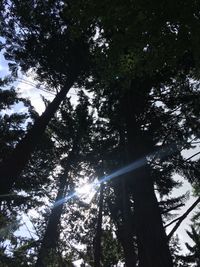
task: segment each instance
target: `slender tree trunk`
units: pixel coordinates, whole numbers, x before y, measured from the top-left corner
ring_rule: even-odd
[[[97,222],[96,235],[94,241],[94,267],[101,267],[102,249],[101,245],[102,237],[102,220],[103,202],[103,192],[104,186],[102,183],[100,186],[100,193],[99,204],[99,208]]]
[[[49,263],[53,264],[53,259],[55,255],[55,251],[59,237],[59,231],[60,219],[62,214],[64,203],[65,202],[60,202],[58,206],[56,203],[63,199],[66,195],[67,185],[66,172],[65,174],[61,176],[57,196],[55,201],[55,205],[52,210],[48,221],[46,230],[41,244],[41,248],[40,248],[37,261],[35,267],[47,267]]]
[[[60,221],[63,210],[64,205],[64,201],[61,200],[66,197],[67,185],[68,185],[67,180],[71,165],[73,162],[73,164],[77,162],[78,153],[77,149],[81,139],[80,140],[79,135],[74,138],[73,145],[72,149],[68,155],[67,160],[64,167],[65,169],[64,173],[60,176],[58,192],[55,201],[54,206],[51,213],[49,218],[44,236],[41,245],[41,247],[38,254],[38,258],[35,267],[45,267],[49,266],[47,264],[50,260],[52,256],[52,260],[53,259],[55,255],[55,251],[59,237],[59,229]]]
[[[120,242],[123,249],[125,261],[125,266],[128,267],[135,267],[136,265],[136,252],[135,250],[133,237],[134,237],[133,229],[132,225],[129,199],[129,195],[127,191],[125,179],[127,178],[126,176],[122,176],[119,182],[119,184],[115,183],[114,186],[115,193],[116,197],[116,207],[114,208],[113,209],[111,203],[108,203],[110,207],[111,215],[116,224],[117,228],[116,234],[119,241]],[[120,221],[119,216],[119,215],[120,213],[122,217]]]
[[[17,178],[25,167],[28,161],[38,142],[45,130],[49,122],[57,110],[60,104],[64,99],[67,93],[72,86],[74,82],[75,78],[71,77],[66,84],[57,95],[54,99],[48,106],[44,112],[36,121],[32,128],[28,132],[25,136],[17,145],[10,157],[5,160],[0,166],[0,194],[8,194],[12,188]]]

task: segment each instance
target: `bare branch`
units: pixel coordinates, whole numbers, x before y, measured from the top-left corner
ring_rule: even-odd
[[[192,158],[199,154],[200,154],[200,151],[194,154],[185,160],[188,161]]]

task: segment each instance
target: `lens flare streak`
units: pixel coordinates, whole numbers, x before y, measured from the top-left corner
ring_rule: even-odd
[[[120,169],[116,171],[115,171],[109,175],[103,177],[99,179],[100,180],[93,183],[87,185],[87,187],[90,187],[90,190],[98,188],[100,185],[100,184],[108,181],[114,178],[118,177],[122,175],[130,172],[141,167],[146,164],[146,158],[142,158],[144,159],[139,160]],[[80,194],[81,188],[78,188],[76,191],[70,194],[64,198],[57,201],[55,203],[53,207],[54,208],[55,208],[60,205],[67,202],[73,198],[79,196]],[[86,194],[87,192],[83,193]],[[89,195],[89,192],[88,193]]]
[[[164,156],[168,156],[177,149],[175,145],[170,145],[170,146],[163,148],[163,147],[158,151],[154,153],[152,153],[136,161],[108,175],[102,177],[97,181],[94,182],[90,184],[84,185],[90,188],[90,190],[97,190],[97,189],[100,185],[102,183],[109,181],[114,178],[118,177],[122,175],[130,172],[134,170],[138,169],[143,166],[147,164],[147,159],[148,157],[152,157],[156,155],[159,156],[160,159],[166,157]],[[65,197],[55,202],[53,208],[55,208],[60,205],[67,202],[73,198],[75,197],[79,197],[80,195],[81,188],[78,188],[77,190]],[[85,192],[84,195],[89,194],[89,192]]]

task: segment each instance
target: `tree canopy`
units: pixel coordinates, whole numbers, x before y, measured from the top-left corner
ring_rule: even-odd
[[[1,39],[0,48],[9,65],[10,74],[0,80],[0,134],[0,205],[1,215],[0,220],[1,264],[6,267],[13,266],[73,266],[77,260],[82,260],[81,266],[102,266],[153,267],[190,266],[191,262],[198,266],[198,218],[187,233],[195,244],[186,244],[190,254],[181,256],[177,239],[172,237],[180,225],[199,203],[199,175],[200,99],[199,87],[200,37],[200,5],[197,0],[175,1],[120,1],[112,2],[94,0],[60,1],[56,0],[38,1],[1,0],[0,5],[0,35]],[[35,90],[39,90],[42,86],[50,93],[55,93],[55,98],[50,102],[43,98],[46,109],[40,116],[29,100],[18,94],[15,87],[19,74],[26,76],[31,74],[36,84]],[[29,232],[30,238],[17,237],[16,230],[20,228],[24,210],[26,214],[35,213],[31,219],[34,235]],[[182,194],[173,196],[175,188],[185,188],[177,178],[177,174],[189,182],[197,199],[191,206],[187,207],[188,193],[182,189]],[[174,216],[185,205],[187,211],[180,216]],[[24,112],[18,112],[16,106],[19,102]],[[72,88],[75,96],[69,97],[69,92]]]

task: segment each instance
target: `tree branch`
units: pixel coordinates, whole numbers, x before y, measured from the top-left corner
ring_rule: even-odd
[[[199,154],[200,154],[200,151],[194,154],[185,160],[188,161],[192,158]]]
[[[199,202],[200,204],[200,197],[198,197],[196,201],[192,204],[184,214],[167,225],[164,227],[166,227],[170,225],[176,221],[178,220],[178,221],[171,231],[168,235],[167,237],[169,241],[173,235],[183,221],[189,214],[198,204]]]

